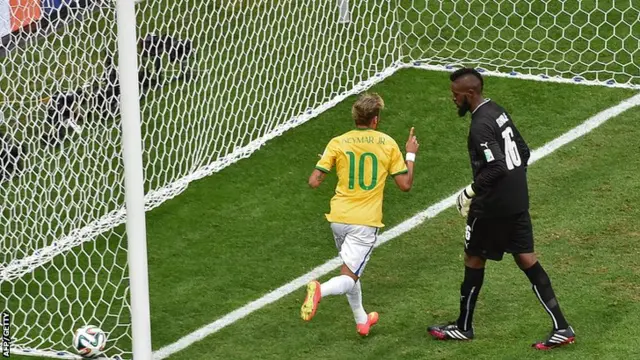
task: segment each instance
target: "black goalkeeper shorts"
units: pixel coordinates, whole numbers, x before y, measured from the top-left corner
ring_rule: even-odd
[[[495,218],[477,218],[469,216],[467,220],[467,225],[465,231],[465,253],[469,255],[482,257],[486,259],[498,261],[502,260],[504,253],[518,254],[521,253],[534,253],[533,233],[530,215],[527,211],[510,216]]]

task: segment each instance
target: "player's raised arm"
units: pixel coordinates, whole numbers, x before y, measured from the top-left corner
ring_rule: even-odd
[[[409,137],[405,146],[406,152],[405,171],[401,171],[397,173],[392,172],[396,184],[402,191],[407,192],[412,188],[413,180],[414,168],[414,164],[417,152],[419,148],[419,144],[415,135],[414,134],[414,130],[413,126],[410,130]],[[400,153],[400,162],[402,156]]]

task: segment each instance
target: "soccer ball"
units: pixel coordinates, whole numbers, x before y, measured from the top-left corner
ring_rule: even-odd
[[[107,337],[104,331],[97,327],[92,325],[87,325],[76,330],[73,339],[73,346],[80,355],[84,357],[94,357],[102,353],[106,345]]]

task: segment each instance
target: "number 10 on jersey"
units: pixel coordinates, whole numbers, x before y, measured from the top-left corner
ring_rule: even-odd
[[[358,186],[363,190],[371,190],[376,186],[378,174],[378,160],[376,155],[372,153],[366,152],[360,155],[359,160],[354,152],[349,151],[345,153],[349,156],[349,190],[355,189],[356,183],[356,164],[358,165],[357,170]],[[365,173],[367,162],[367,158],[371,158],[371,178],[367,183],[365,180]]]

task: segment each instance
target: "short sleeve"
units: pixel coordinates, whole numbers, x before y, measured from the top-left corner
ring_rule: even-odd
[[[330,172],[335,164],[336,158],[336,152],[335,143],[333,139],[326,147],[322,155],[320,160],[316,164],[315,168],[326,173]]]
[[[394,176],[406,173],[408,172],[408,170],[402,154],[397,144],[394,144],[391,151],[390,162],[389,169],[388,170],[391,175]]]

